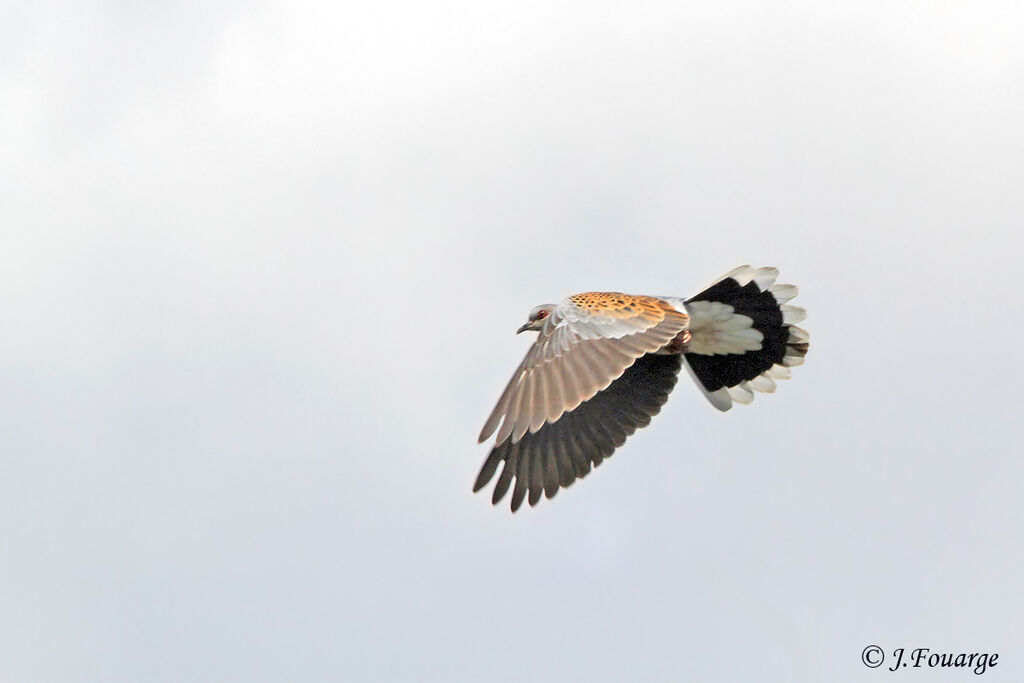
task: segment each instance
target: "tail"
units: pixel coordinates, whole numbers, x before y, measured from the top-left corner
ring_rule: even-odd
[[[807,317],[804,309],[786,304],[798,294],[797,286],[774,284],[778,274],[778,269],[741,266],[729,272],[705,290],[685,302],[690,318],[689,330],[691,337],[685,353],[688,369],[712,405],[723,411],[730,409],[734,402],[746,404],[753,400],[753,390],[770,393],[776,389],[775,380],[789,379],[791,367],[802,364],[809,347],[809,333],[794,325]]]

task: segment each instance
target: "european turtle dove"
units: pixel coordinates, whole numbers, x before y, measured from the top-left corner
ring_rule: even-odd
[[[485,486],[504,463],[491,499],[496,504],[513,487],[511,510],[516,511],[526,497],[534,506],[544,493],[549,499],[600,464],[637,429],[646,426],[666,401],[684,365],[713,407],[725,412],[735,403],[751,403],[754,390],[769,393],[776,389],[775,380],[790,378],[790,367],[802,364],[809,345],[809,334],[795,325],[806,317],[804,309],[786,304],[798,294],[796,286],[774,284],[779,270],[741,265],[692,298],[641,296],[610,292],[588,292],[532,309],[528,321],[518,331],[537,331],[539,335],[502,394],[479,436],[481,443],[497,431],[496,441],[475,482],[474,492]]]

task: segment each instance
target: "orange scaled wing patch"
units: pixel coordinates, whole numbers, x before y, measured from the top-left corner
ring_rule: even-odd
[[[569,300],[579,309],[593,315],[607,315],[619,319],[624,319],[640,317],[649,320],[653,325],[661,321],[668,315],[683,315],[663,300],[657,297],[633,295],[616,292],[586,292],[570,296]]]

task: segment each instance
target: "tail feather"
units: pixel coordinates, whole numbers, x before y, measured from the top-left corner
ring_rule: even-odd
[[[794,324],[806,318],[806,310],[787,304],[799,292],[795,285],[774,284],[779,272],[776,268],[756,268],[741,266],[731,271],[700,293],[686,301],[691,337],[685,356],[690,372],[709,401],[720,410],[727,410],[735,403],[751,403],[755,391],[770,393],[776,389],[775,380],[788,379],[790,367],[802,364],[809,346],[809,334]]]

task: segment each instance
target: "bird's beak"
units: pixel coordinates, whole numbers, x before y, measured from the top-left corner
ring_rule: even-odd
[[[532,324],[531,322],[527,322],[519,328],[518,329],[516,333],[517,334],[521,333],[528,330],[531,326]]]

